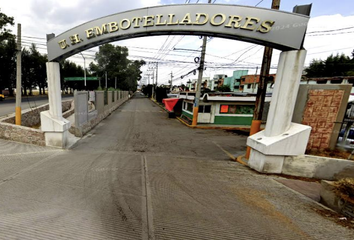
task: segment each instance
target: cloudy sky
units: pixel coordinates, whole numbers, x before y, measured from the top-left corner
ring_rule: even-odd
[[[53,33],[57,35],[82,23],[112,14],[128,10],[145,7],[170,4],[184,4],[207,3],[207,0],[135,0],[131,1],[115,0],[25,0],[14,0],[8,1],[2,0],[0,7],[2,12],[15,18],[15,23],[22,23],[22,43],[24,47],[34,43],[41,52],[46,53],[46,34]],[[311,16],[304,45],[308,52],[305,65],[309,65],[313,59],[323,59],[332,54],[343,53],[350,56],[354,48],[354,0],[340,0],[336,1],[324,0],[281,0],[280,10],[291,12],[294,6],[312,3]],[[189,75],[182,79],[180,77],[198,66],[192,60],[200,54],[196,51],[174,50],[174,48],[199,50],[203,41],[196,36],[159,36],[157,37],[146,37],[126,40],[113,43],[129,47],[130,59],[143,59],[147,62],[159,62],[158,79],[159,84],[163,83],[167,84],[172,72],[174,83],[183,83],[197,76]],[[263,46],[232,40],[213,38],[208,40],[207,48],[205,77],[212,77],[216,74],[232,75],[233,70],[246,69],[250,74],[259,73],[263,52]],[[211,0],[216,4],[232,4],[270,8],[272,0]],[[271,72],[275,72],[280,51],[274,50],[273,55]],[[83,52],[87,63],[93,60],[96,48]],[[143,67],[145,83],[149,81],[148,74],[152,74],[152,64]],[[83,59],[81,55],[75,55],[69,59],[83,66]],[[16,27],[12,31],[16,33]]]

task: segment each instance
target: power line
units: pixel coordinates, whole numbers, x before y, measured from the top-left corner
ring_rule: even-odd
[[[344,32],[330,33],[316,34],[308,36],[307,37],[323,36],[336,35],[347,34],[354,33],[354,31],[347,31],[349,32]]]
[[[346,48],[336,49],[324,51],[321,52],[309,53],[306,55],[320,54],[321,53],[330,52],[342,50],[353,49],[353,47],[348,47]]]
[[[262,0],[256,4],[255,7],[256,7],[261,3],[264,1]]]
[[[306,34],[319,33],[327,32],[340,31],[354,28],[354,26],[352,26],[350,27],[343,28],[337,29],[327,30],[317,31],[309,32]]]

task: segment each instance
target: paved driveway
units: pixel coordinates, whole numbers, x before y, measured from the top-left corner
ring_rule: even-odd
[[[320,206],[308,198],[292,191],[276,181],[277,177],[258,174],[244,166],[232,161],[218,146],[222,147],[232,154],[244,153],[246,137],[218,130],[191,129],[181,124],[175,119],[169,119],[166,113],[148,99],[136,96],[127,102],[94,129],[71,150],[63,150],[21,144],[0,140],[0,239],[218,239],[354,239],[354,231],[344,228],[316,213]]]

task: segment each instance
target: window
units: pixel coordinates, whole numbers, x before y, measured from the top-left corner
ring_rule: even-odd
[[[211,105],[205,105],[204,108],[204,113],[211,113]]]
[[[221,105],[220,108],[220,113],[228,113],[229,111],[229,105]]]
[[[228,113],[233,114],[235,114],[237,109],[236,105],[229,105],[229,109]]]
[[[211,111],[211,105],[199,105],[199,107],[198,112],[201,113],[210,113]]]
[[[193,104],[191,103],[186,103],[187,105],[186,110],[190,112],[193,112]]]
[[[254,106],[252,105],[220,105],[220,114],[253,114],[254,108]]]

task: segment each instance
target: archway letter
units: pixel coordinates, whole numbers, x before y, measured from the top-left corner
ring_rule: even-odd
[[[213,4],[186,4],[181,5],[167,5],[140,9],[114,14],[94,20],[73,28],[51,39],[47,43],[49,61],[54,61],[66,58],[79,52],[92,47],[106,43],[122,39],[147,36],[152,35],[169,35],[173,34],[198,35],[205,35],[245,41],[275,48],[281,50],[290,50],[301,49],[306,30],[309,17],[302,15],[266,9],[233,5]]]

